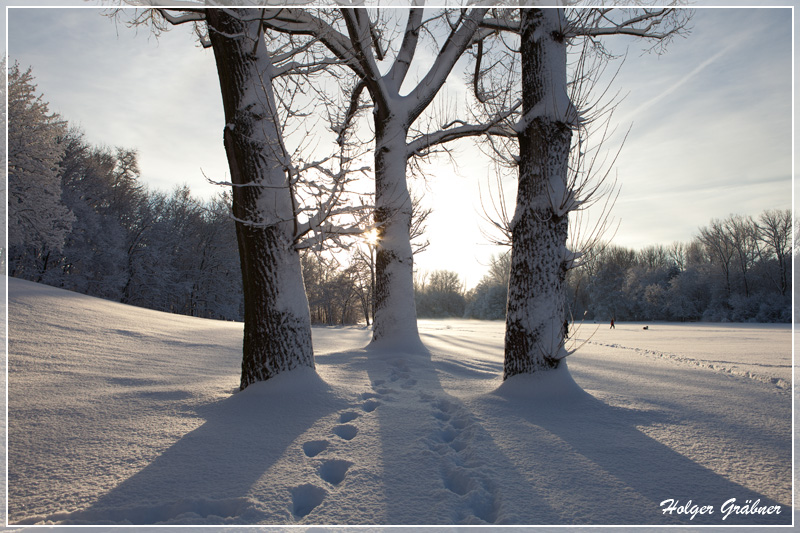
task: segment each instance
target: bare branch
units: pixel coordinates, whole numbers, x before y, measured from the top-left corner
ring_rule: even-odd
[[[496,192],[492,191],[491,183],[488,184],[488,197],[491,203],[491,210],[486,204],[484,195],[479,186],[479,196],[482,212],[481,217],[492,226],[492,230],[486,230],[481,227],[481,233],[491,244],[511,247],[512,242],[511,229],[511,218],[506,207],[506,195],[503,184],[501,175],[498,171],[495,175]]]
[[[168,22],[173,25],[178,25],[191,22],[205,21],[205,14],[197,11],[182,11],[183,15],[173,15],[166,9],[158,9],[159,14]]]
[[[332,66],[338,65],[341,63],[336,59],[329,58],[309,63],[307,63],[292,61],[278,67],[276,67],[276,76],[293,75],[308,76],[315,73],[327,71]]]
[[[312,36],[321,42],[340,60],[357,73],[360,77],[364,77],[365,73],[355,54],[349,37],[336,29],[313,11],[291,8],[284,8],[266,16],[263,21],[265,27],[284,33],[292,35],[303,35]]]
[[[394,62],[391,68],[385,77],[389,88],[395,93],[399,93],[400,88],[407,74],[414,57],[419,39],[419,35],[422,24],[422,18],[424,10],[419,8],[409,10],[407,23],[402,43]]]
[[[488,134],[491,135],[512,137],[518,135],[514,130],[501,124],[505,120],[514,113],[521,103],[501,115],[493,117],[485,122],[477,124],[467,124],[460,121],[455,121],[432,133],[421,135],[408,143],[407,157],[426,155],[425,151],[435,146],[457,139]],[[460,124],[455,127],[450,127],[454,124]]]
[[[350,42],[355,52],[356,57],[363,73],[363,78],[374,100],[378,100],[384,103],[388,101],[389,97],[374,55],[371,48],[370,22],[366,13],[358,9],[343,9],[342,13],[350,38]]]
[[[343,145],[346,131],[350,126],[355,118],[360,108],[360,101],[361,95],[366,85],[362,78],[358,83],[351,93],[349,106],[348,106],[341,124],[335,126],[334,130],[337,134],[336,144]]]
[[[462,54],[472,43],[472,39],[488,9],[484,8],[473,8],[463,20],[457,30],[453,30],[437,56],[433,64],[421,81],[407,97],[415,103],[410,109],[409,118],[409,123],[418,117],[434,97],[442,86],[456,62]]]
[[[565,33],[566,37],[570,39],[581,37],[589,39],[597,51],[602,55],[609,55],[598,38],[611,35],[623,35],[632,36],[654,42],[653,47],[664,48],[673,37],[683,34],[688,31],[692,10],[671,8],[645,9],[632,9],[601,9],[579,10],[570,13],[569,25]]]

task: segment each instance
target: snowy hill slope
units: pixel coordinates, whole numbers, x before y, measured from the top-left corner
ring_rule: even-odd
[[[544,383],[535,376],[514,378],[501,385],[502,323],[470,321],[419,321],[427,351],[364,349],[370,333],[362,328],[315,328],[316,372],[296,371],[237,393],[242,325],[177,316],[124,306],[13,279],[9,283],[9,519],[10,523],[123,524],[785,524],[791,523],[791,392],[783,386],[781,368],[791,341],[785,328],[730,328],[727,339],[739,336],[759,351],[776,353],[778,362],[757,376],[726,371],[743,362],[739,354],[717,368],[685,362],[702,358],[690,352],[681,360],[681,344],[699,334],[696,326],[679,326],[680,344],[638,347],[633,335],[615,340],[599,334],[570,359],[569,371]],[[782,506],[780,515],[724,515],[720,506],[734,497],[739,505],[751,500],[761,507]],[[664,514],[660,503],[668,499],[713,507],[714,514]],[[725,348],[704,357],[725,362]]]

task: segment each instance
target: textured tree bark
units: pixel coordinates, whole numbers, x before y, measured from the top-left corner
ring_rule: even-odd
[[[412,204],[406,181],[406,129],[389,117],[378,113],[375,117],[376,139],[375,161],[376,201],[375,219],[378,226],[378,245],[376,254],[373,323],[373,342],[392,339],[410,342],[419,342],[413,286],[413,257],[410,239]]]
[[[235,217],[244,292],[244,333],[241,390],[255,382],[266,380],[282,372],[303,366],[314,368],[309,309],[303,284],[299,253],[293,247],[294,221],[291,194],[281,148],[281,134],[271,85],[273,66],[263,38],[260,21],[246,21],[243,16],[253,11],[231,9],[211,9],[207,14],[209,33],[216,60],[225,114],[224,140],[233,185],[233,213]]]
[[[505,342],[504,379],[517,374],[530,374],[557,368],[566,354],[564,344],[567,334],[567,322],[565,318],[565,287],[568,215],[560,210],[557,203],[567,194],[567,174],[571,137],[570,125],[558,117],[557,102],[563,102],[566,94],[566,46],[560,30],[561,10],[522,9],[521,13],[523,29],[521,41],[523,116],[536,112],[537,107],[552,111],[538,113],[518,135],[520,150],[518,185],[515,215],[512,221],[512,251]]]

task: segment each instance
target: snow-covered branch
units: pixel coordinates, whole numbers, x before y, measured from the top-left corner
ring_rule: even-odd
[[[402,84],[407,74],[414,57],[419,39],[419,36],[422,25],[422,19],[424,10],[420,8],[410,9],[403,40],[394,62],[391,68],[385,77],[387,84],[393,93],[399,93]]]
[[[179,25],[192,22],[205,21],[205,14],[197,11],[190,11],[182,10],[180,15],[174,15],[167,9],[158,9],[159,14],[169,23],[173,25]]]
[[[409,123],[416,119],[425,109],[439,91],[446,80],[455,64],[465,51],[473,42],[473,36],[478,29],[481,21],[487,12],[488,8],[473,8],[460,22],[457,29],[452,30],[444,45],[439,52],[430,69],[407,97],[411,104],[408,108]]]
[[[503,31],[515,33],[519,33],[521,27],[519,19],[490,17],[484,17],[481,22],[481,27],[491,30],[498,31]]]
[[[373,99],[381,102],[383,106],[387,105],[391,97],[377,63],[371,46],[372,38],[371,22],[366,11],[359,9],[343,9],[342,13],[356,58],[363,74],[362,78],[369,89]]]
[[[284,33],[292,35],[306,35],[311,36],[323,43],[334,56],[354,70],[360,77],[364,77],[364,72],[355,54],[349,38],[324,19],[320,11],[312,11],[294,8],[283,8],[271,13],[262,20],[265,27]]]
[[[408,143],[407,152],[407,157],[424,156],[425,152],[435,146],[443,144],[456,139],[484,135],[490,135],[511,137],[517,134],[513,128],[503,124],[517,109],[520,103],[505,112],[481,123],[469,124],[462,121],[454,121],[444,126],[439,130],[432,133],[422,134]]]

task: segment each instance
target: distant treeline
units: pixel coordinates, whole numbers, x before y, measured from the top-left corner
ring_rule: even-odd
[[[698,236],[689,243],[675,243],[669,247],[652,246],[636,251],[616,246],[608,246],[569,276],[572,295],[571,307],[575,318],[634,320],[704,321],[719,322],[791,322],[791,257],[792,215],[790,210],[764,212],[756,219],[747,216],[733,215],[724,220],[713,220],[709,226],[700,228]]]
[[[638,251],[610,244],[599,244],[587,254],[581,266],[567,273],[569,320],[657,320],[682,321],[791,322],[791,260],[792,214],[790,210],[767,210],[756,218],[734,214],[724,220],[714,220],[707,226],[699,229],[697,237],[688,243],[674,243],[669,246],[653,245]],[[473,290],[463,293],[460,306],[445,307],[437,302],[455,301],[454,297],[422,284],[418,285],[419,316],[462,316],[481,319],[504,319],[510,259],[509,254],[492,259],[489,272]],[[450,286],[458,286],[457,278]],[[443,277],[440,272],[430,276]]]

